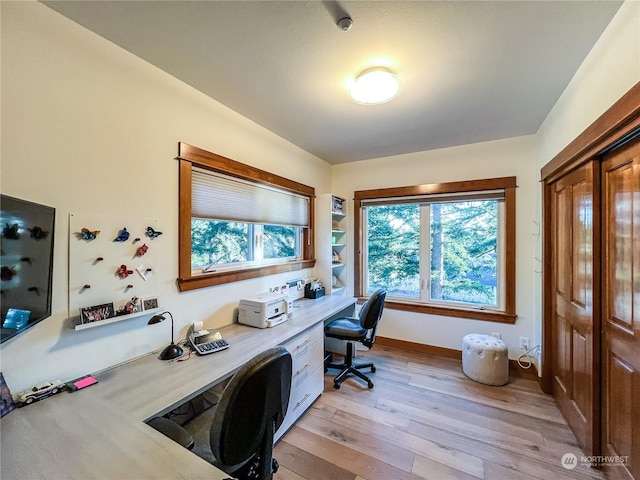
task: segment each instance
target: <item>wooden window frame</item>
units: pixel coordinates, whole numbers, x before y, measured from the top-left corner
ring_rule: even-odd
[[[180,142],[177,160],[179,161],[179,242],[178,251],[179,263],[179,276],[177,280],[179,291],[186,291],[265,276],[315,267],[314,225],[315,189],[311,187],[230,159],[185,143]],[[192,170],[194,166],[232,176],[260,184],[267,185],[308,197],[309,201],[309,228],[303,228],[302,241],[302,259],[281,264],[247,267],[240,269],[193,275],[191,264],[191,236],[192,202],[191,198]]]
[[[382,198],[401,198],[406,197],[475,192],[504,189],[505,215],[505,262],[504,311],[481,310],[447,306],[430,305],[409,301],[398,301],[387,299],[385,308],[429,314],[513,324],[516,320],[516,190],[516,177],[503,177],[489,179],[419,185],[415,186],[385,188],[359,191],[354,192],[354,290],[359,298],[367,298],[361,276],[364,271],[363,259],[364,226],[362,225],[363,201]]]

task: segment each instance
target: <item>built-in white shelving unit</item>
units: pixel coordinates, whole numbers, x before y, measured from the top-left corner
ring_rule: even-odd
[[[318,234],[316,238],[318,262],[317,267],[319,277],[325,287],[326,294],[339,295],[344,295],[346,292],[348,251],[347,246],[347,230],[346,199],[330,194],[323,194],[318,196],[317,215]]]

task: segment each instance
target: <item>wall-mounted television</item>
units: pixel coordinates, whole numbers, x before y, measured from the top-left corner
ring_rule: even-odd
[[[5,342],[51,315],[54,229],[55,221],[55,208],[3,195],[0,195],[0,285],[1,343]]]

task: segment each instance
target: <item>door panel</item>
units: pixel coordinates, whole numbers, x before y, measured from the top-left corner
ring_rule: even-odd
[[[571,365],[569,353],[570,353],[570,342],[568,334],[569,330],[567,324],[562,316],[556,315],[553,319],[554,326],[553,329],[556,342],[554,350],[554,372],[555,388],[561,390],[563,397],[570,388],[570,378],[568,378],[568,373]]]
[[[590,396],[592,391],[589,384],[588,372],[590,371],[588,362],[591,356],[591,346],[588,340],[588,336],[584,335],[576,329],[573,329],[572,348],[572,373],[573,397],[576,412],[581,415],[581,426],[586,424],[587,420],[588,411],[590,404]]]
[[[603,250],[604,254],[603,285],[603,420],[602,428],[603,455],[617,455],[628,461],[605,466],[608,477],[616,479],[640,479],[640,161],[640,141],[636,141],[603,159],[602,166],[603,206]]]
[[[593,210],[592,201],[593,197],[592,186],[586,179],[572,186],[573,202],[571,225],[573,229],[572,234],[572,254],[571,263],[572,273],[571,277],[572,283],[572,303],[581,309],[585,311],[591,292],[591,271],[590,264],[592,252],[592,224]]]
[[[593,301],[594,281],[594,163],[589,163],[557,180],[553,185],[552,206],[552,224],[554,244],[553,266],[555,295],[553,299],[552,322],[556,339],[556,349],[552,363],[554,394],[559,407],[586,455],[595,455],[598,449],[599,419],[596,410],[599,406],[599,372],[595,365],[596,358],[593,354],[599,343],[592,332],[600,330],[594,327]]]

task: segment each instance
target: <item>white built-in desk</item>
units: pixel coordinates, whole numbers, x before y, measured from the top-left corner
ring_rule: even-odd
[[[223,479],[229,476],[144,423],[148,419],[168,412],[229,376],[256,354],[270,347],[286,344],[335,315],[352,315],[355,303],[354,297],[326,296],[319,299],[298,301],[291,320],[270,329],[259,329],[237,324],[221,329],[230,344],[229,349],[201,357],[193,355],[188,361],[169,363],[157,359],[157,352],[116,367],[94,374],[100,383],[74,393],[63,393],[11,412],[0,420],[1,444],[1,476],[3,480],[44,478],[111,479],[192,478]]]

